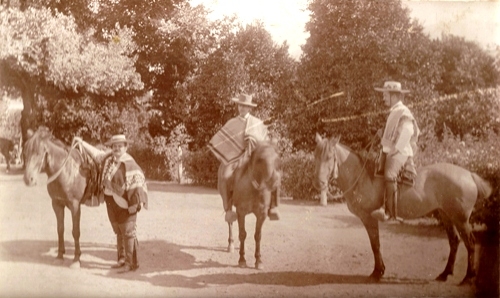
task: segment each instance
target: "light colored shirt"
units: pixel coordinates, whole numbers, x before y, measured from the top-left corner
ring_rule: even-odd
[[[418,127],[416,126],[416,122],[410,110],[399,100],[393,107],[391,107],[389,116],[388,116],[381,142],[383,147],[383,152],[391,154],[392,153],[399,152],[406,156],[413,156],[414,152],[412,146],[412,142],[415,143],[419,133]]]

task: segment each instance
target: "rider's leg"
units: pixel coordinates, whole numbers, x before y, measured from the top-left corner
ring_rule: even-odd
[[[280,186],[278,186],[275,191],[274,190],[271,194],[271,199],[270,208],[268,214],[269,219],[272,220],[278,220],[280,219],[280,215],[278,209],[280,197]]]
[[[392,209],[397,205],[393,202],[396,198],[397,188],[397,181],[396,183],[397,176],[404,165],[408,157],[398,152],[392,154],[388,154],[386,158],[385,169],[384,173],[385,185],[385,192],[384,201],[385,209],[383,205],[380,209],[379,209],[372,212],[372,216],[376,218],[381,221],[384,221],[390,218],[393,218],[398,220],[402,220],[402,218],[397,217],[397,210]]]
[[[232,209],[233,204],[232,201],[231,191],[232,187],[231,186],[233,169],[233,165],[227,165],[221,164],[219,168],[218,175],[218,189],[221,196],[223,202],[223,206],[225,213],[225,220],[228,222],[234,222],[237,218],[236,213]]]

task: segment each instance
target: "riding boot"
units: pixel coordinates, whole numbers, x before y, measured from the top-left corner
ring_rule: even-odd
[[[129,237],[131,238],[126,238],[125,244],[126,260],[122,270],[118,271],[118,273],[124,273],[136,270],[138,266],[137,262],[136,243],[136,238],[134,237]]]
[[[384,205],[379,208],[371,213],[371,216],[380,221],[387,221],[387,220],[392,217],[390,215],[392,210],[393,202],[392,198],[395,192],[397,186],[395,181],[386,181],[385,184]]]
[[[123,235],[120,233],[118,233],[117,236],[117,264],[111,265],[113,266],[110,267],[114,269],[123,267],[125,264],[125,249]]]
[[[280,187],[278,186],[276,190],[272,192],[271,193],[271,204],[270,208],[268,212],[268,216],[270,220],[278,220],[280,219],[280,215],[278,209],[279,202],[280,198]]]
[[[124,235],[125,257],[125,264],[122,269],[117,273],[124,273],[134,271],[138,268],[137,255],[137,242],[135,230],[135,221],[130,221],[121,225],[121,229]]]
[[[397,217],[397,182],[395,181],[386,181],[385,186],[385,206],[386,204],[385,213],[385,217],[389,219],[394,220],[403,221],[403,219],[399,217]]]

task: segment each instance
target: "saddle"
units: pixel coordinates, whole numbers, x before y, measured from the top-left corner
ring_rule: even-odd
[[[86,151],[82,147],[77,147],[81,156],[83,160],[81,167],[86,174],[87,179],[87,183],[82,200],[86,206],[91,207],[96,207],[104,202],[103,198],[100,194],[102,169],[100,165],[96,161],[92,159]]]
[[[417,174],[416,168],[413,159],[413,157],[409,157],[400,171],[398,175],[396,180],[398,184],[398,186],[403,185],[407,185],[413,188]],[[386,158],[386,153],[380,151],[380,152],[376,160],[376,167],[374,176],[380,178],[384,178],[384,169]]]

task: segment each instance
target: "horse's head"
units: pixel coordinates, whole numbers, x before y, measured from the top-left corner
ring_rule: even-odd
[[[336,146],[340,138],[333,137],[329,138],[323,138],[318,134],[316,134],[316,143],[317,143],[314,155],[314,169],[313,186],[318,190],[325,190],[328,186],[329,176],[333,173],[333,179],[336,179],[338,176],[338,163],[337,159]]]
[[[24,181],[27,186],[31,186],[36,185],[37,181],[37,176],[41,171],[44,166],[47,153],[47,142],[52,136],[51,132],[45,127],[40,127],[26,142],[23,150],[25,166]]]
[[[271,191],[277,188],[281,182],[280,163],[280,157],[278,153],[276,142],[274,140],[270,142],[259,142],[252,153],[249,164],[252,170],[252,185],[258,190],[262,190],[266,189]]]

